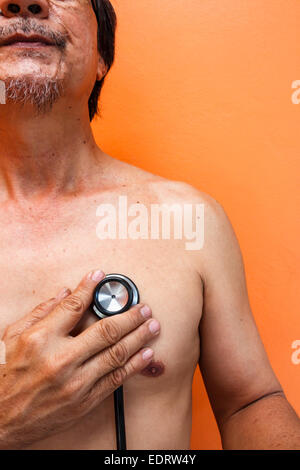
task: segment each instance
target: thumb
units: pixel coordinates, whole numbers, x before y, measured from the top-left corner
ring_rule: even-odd
[[[57,296],[50,299],[41,303],[35,307],[32,311],[23,317],[19,320],[8,327],[10,337],[19,335],[47,316],[64,298],[71,294],[71,290],[67,288],[63,288],[58,292]]]

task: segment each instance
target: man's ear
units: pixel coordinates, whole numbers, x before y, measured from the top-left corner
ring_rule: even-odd
[[[98,60],[97,75],[97,81],[99,81],[106,75],[108,70],[108,66],[106,66],[102,58],[102,57],[99,56]]]

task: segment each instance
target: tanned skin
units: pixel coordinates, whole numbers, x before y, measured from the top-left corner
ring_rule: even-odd
[[[119,272],[131,277],[139,288],[142,302],[151,306],[152,316],[160,322],[160,334],[143,340],[136,348],[151,347],[154,352],[153,360],[145,367],[139,364],[124,385],[128,449],[189,449],[191,426],[191,391],[194,372],[199,364],[220,431],[224,449],[300,449],[300,423],[270,365],[253,319],[248,297],[242,256],[236,235],[222,206],[212,197],[182,182],[172,182],[112,158],[96,145],[90,125],[87,103],[96,79],[100,79],[107,72],[97,49],[97,21],[89,1],[35,0],[42,8],[42,15],[34,20],[48,28],[69,35],[63,51],[53,45],[37,54],[0,44],[0,79],[5,80],[8,76],[60,80],[64,85],[65,92],[48,111],[37,116],[35,105],[10,102],[0,106],[0,266],[1,285],[0,326],[2,330],[20,320],[40,303],[55,296],[64,285],[73,291],[86,273],[98,267],[106,273]],[[185,250],[185,240],[117,239],[100,240],[96,235],[97,218],[96,209],[102,203],[118,204],[119,195],[127,196],[128,204],[140,202],[150,209],[152,203],[205,204],[205,232],[203,249],[196,251]],[[48,435],[42,436],[35,430],[30,443],[17,441],[7,433],[10,448],[19,447],[35,449],[116,449],[112,389],[109,395],[91,409],[72,414],[77,417],[63,429],[53,423]],[[79,336],[97,320],[87,308],[88,300],[84,302],[85,312],[73,332],[74,337]],[[0,27],[16,22],[21,14],[0,16]],[[46,321],[43,336],[49,331],[50,338],[57,326]],[[40,350],[41,329],[37,326],[39,333],[35,346],[35,356]],[[8,358],[11,370],[17,370],[12,353]],[[78,359],[79,353],[74,346],[72,359]],[[91,301],[92,284],[85,296]],[[22,429],[19,418],[14,415],[14,421]],[[27,370],[28,383],[34,370]],[[14,427],[6,422],[5,429]]]

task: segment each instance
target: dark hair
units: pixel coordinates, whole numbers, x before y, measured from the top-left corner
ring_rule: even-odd
[[[112,65],[113,65],[115,54],[115,36],[117,21],[115,10],[109,0],[92,0],[92,6],[95,12],[98,24],[98,49],[103,60],[107,68],[107,73],[101,80],[96,80],[93,90],[88,101],[90,122],[96,114],[100,115],[98,105],[99,96],[106,76]]]

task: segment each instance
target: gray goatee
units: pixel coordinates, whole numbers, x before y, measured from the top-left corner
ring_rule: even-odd
[[[63,80],[53,79],[45,77],[24,76],[22,77],[13,77],[5,79],[5,85],[6,103],[14,103],[23,105],[30,104],[34,106],[37,115],[45,114],[51,110],[54,104],[64,94],[64,87]]]
[[[5,78],[5,97],[6,103],[17,103],[22,105],[29,104],[33,105],[38,115],[45,113],[51,110],[53,105],[64,93],[64,84],[62,79],[53,79],[45,77],[37,77],[34,75],[25,75],[17,78],[13,76]],[[0,38],[4,39],[14,34],[21,32],[27,34],[39,34],[51,40],[59,50],[64,51],[66,47],[68,36],[66,32],[53,31],[49,29],[42,24],[37,23],[33,18],[18,18],[12,24],[0,26]],[[45,58],[45,51],[31,50],[24,50],[19,53],[21,58],[27,57]]]

